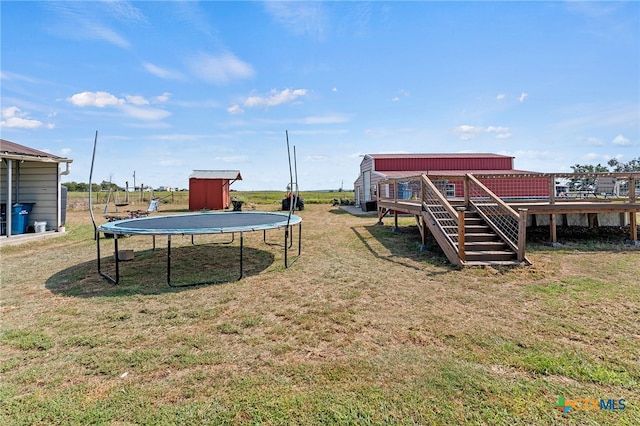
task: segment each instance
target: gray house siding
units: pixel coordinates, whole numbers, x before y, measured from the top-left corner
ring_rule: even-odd
[[[25,203],[35,203],[31,212],[28,217],[28,225],[33,226],[35,221],[42,222],[47,222],[47,230],[57,230],[60,225],[58,215],[59,183],[58,163],[23,162],[12,168],[12,189],[14,202]],[[0,185],[6,186],[6,164],[2,162],[0,173],[2,181]],[[6,192],[3,190],[1,203],[6,203]]]

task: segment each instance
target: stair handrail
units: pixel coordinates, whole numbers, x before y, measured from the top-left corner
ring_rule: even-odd
[[[427,188],[433,192],[435,197],[441,206],[445,208],[451,216],[453,218],[457,218],[458,214],[455,208],[450,204],[446,198],[441,192],[429,178],[426,174],[422,174],[422,178],[423,184],[427,186],[423,188],[422,199],[423,207],[425,203],[425,192]]]
[[[516,220],[519,220],[519,214],[512,208],[496,195],[488,188],[482,183],[472,174],[466,174],[465,177],[479,187],[495,202],[513,218]]]
[[[442,193],[426,174],[422,174],[422,209],[433,218],[436,225],[441,231],[441,235],[444,236],[458,256],[460,256],[460,240],[455,241],[451,237],[442,227],[441,221],[437,220],[433,215],[433,213],[429,208],[430,205],[429,200],[433,200],[435,205],[441,206],[445,209],[444,213],[448,215],[448,219],[458,227],[458,236],[460,233],[460,228],[459,213],[448,201]],[[464,248],[462,248],[462,255],[464,258]],[[433,195],[433,197],[429,197],[428,193]],[[464,226],[464,220],[461,225]]]

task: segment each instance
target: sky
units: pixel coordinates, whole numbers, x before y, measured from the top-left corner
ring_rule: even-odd
[[[640,156],[640,2],[482,1],[338,2],[156,1],[1,1],[0,85],[1,105],[0,132],[1,138],[73,160],[70,173],[62,181],[89,182],[95,134],[99,132],[92,181],[186,188],[193,170],[240,170],[243,180],[232,184],[234,190],[286,190],[290,177],[288,156],[290,151],[300,190],[352,189],[365,153],[494,153],[513,156],[515,169],[545,172],[572,172],[571,165],[603,164],[613,157],[624,163]]]

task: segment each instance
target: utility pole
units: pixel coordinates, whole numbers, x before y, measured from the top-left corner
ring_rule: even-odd
[[[136,175],[134,174],[136,174],[134,170],[133,175],[134,192],[136,189],[136,179],[135,181]]]

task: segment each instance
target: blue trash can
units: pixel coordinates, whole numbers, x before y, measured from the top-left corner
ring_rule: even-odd
[[[408,188],[408,183],[399,183],[397,184],[398,190],[398,195],[397,199],[402,200],[409,199],[411,194],[409,189]]]
[[[26,230],[28,219],[29,211],[25,205],[17,203],[17,204],[12,205],[11,214],[11,231],[12,235],[24,234]]]

